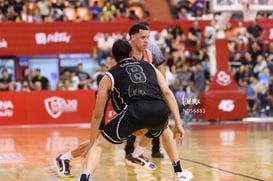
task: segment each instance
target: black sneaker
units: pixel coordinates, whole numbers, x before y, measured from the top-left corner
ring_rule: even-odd
[[[145,169],[148,170],[154,170],[156,169],[156,165],[155,164],[151,162],[146,158],[142,155],[139,156],[135,158],[131,155],[133,154],[130,154],[126,155],[126,157],[125,161],[128,165],[133,166],[140,166]]]
[[[58,171],[58,175],[62,178],[69,178],[74,177],[70,172],[70,160],[64,159],[66,160],[61,159],[61,156],[63,155],[59,155],[55,160],[55,163]]]
[[[160,152],[155,152],[154,153],[153,152],[151,156],[153,157],[151,158],[164,158],[164,154]]]
[[[80,181],[89,181],[89,179],[90,175],[88,174],[89,175],[85,174],[81,174]]]

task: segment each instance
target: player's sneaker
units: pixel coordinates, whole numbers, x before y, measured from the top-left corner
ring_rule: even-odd
[[[141,166],[143,168],[147,170],[154,170],[156,169],[156,165],[155,164],[151,162],[146,158],[142,155],[139,156],[135,158],[131,155],[133,154],[129,154],[127,155],[126,156],[125,161],[128,165],[133,166]]]
[[[90,177],[90,175],[88,174],[81,174],[80,180],[78,181],[89,181]]]
[[[189,181],[193,178],[193,174],[188,170],[187,169],[183,169],[183,171],[181,172],[176,172],[176,180],[179,181]]]
[[[55,159],[55,163],[58,170],[58,175],[62,178],[69,178],[74,177],[70,172],[70,160],[64,159],[66,160],[62,159],[61,158],[62,155],[60,155]]]

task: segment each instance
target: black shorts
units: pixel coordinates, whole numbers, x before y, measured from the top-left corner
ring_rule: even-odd
[[[125,110],[121,112],[115,117],[106,125],[103,128],[101,133],[108,141],[114,144],[120,144],[126,141],[128,137],[129,137],[136,131],[145,128],[149,130],[146,134],[147,137],[152,138],[159,137],[168,124],[168,114],[169,116],[168,108],[165,102],[161,100],[140,100],[131,103],[127,106]]]

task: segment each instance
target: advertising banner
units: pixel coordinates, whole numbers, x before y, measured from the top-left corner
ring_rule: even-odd
[[[77,91],[47,91],[31,92],[31,94],[27,94],[27,100],[26,109],[28,124],[48,124],[69,123],[75,123],[90,122],[93,109],[94,109],[95,99],[95,95],[94,91],[86,91],[81,90]]]
[[[0,125],[14,125],[21,124],[25,122],[25,113],[26,109],[25,104],[25,93],[23,92],[18,93],[12,92],[0,92]]]
[[[45,124],[86,123],[90,122],[95,103],[95,92],[91,90],[79,90],[77,91],[44,91],[22,92],[0,92],[0,125],[11,125],[34,124]]]
[[[80,53],[90,53],[92,47],[96,46],[98,38],[103,36],[103,33],[107,32],[111,36],[116,38],[129,31],[130,26],[136,22],[132,21],[120,23],[118,22],[59,22],[37,23],[18,23],[10,22],[0,23],[0,55],[21,55],[44,54]],[[192,25],[192,21],[182,20],[174,20],[172,21],[155,21],[149,22],[151,30],[161,31],[169,25],[175,26],[179,24],[186,35],[188,30]],[[258,23],[265,29],[265,34],[263,40],[267,42],[273,40],[273,29],[272,27],[273,19],[259,19]],[[211,22],[208,21],[200,21],[198,26],[202,29]],[[231,20],[232,25],[236,25],[237,20]],[[245,27],[249,25],[249,22],[244,22]]]

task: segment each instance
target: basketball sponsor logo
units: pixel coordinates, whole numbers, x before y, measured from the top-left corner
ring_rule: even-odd
[[[8,48],[8,43],[3,37],[0,41],[0,48]]]
[[[13,115],[14,106],[12,102],[13,101],[7,100],[6,101],[0,100],[0,117],[12,117]]]
[[[226,72],[223,71],[221,71],[217,74],[217,78],[216,81],[219,85],[224,86],[225,86],[229,85],[232,81],[231,76],[230,78],[230,74],[229,76]]]
[[[68,32],[56,32],[49,34],[47,34],[42,32],[40,33],[36,33],[35,36],[36,43],[39,45],[45,45],[51,43],[70,43],[71,36],[66,33]]]
[[[229,112],[233,111],[235,107],[234,100],[228,99],[224,99],[226,100],[221,100],[221,101],[218,106],[218,109],[223,111],[225,112]]]
[[[78,101],[75,99],[65,99],[60,97],[54,96],[49,98],[48,98],[44,100],[44,102],[46,110],[51,117],[55,119],[56,119],[61,116],[63,112],[77,112],[78,106]]]

